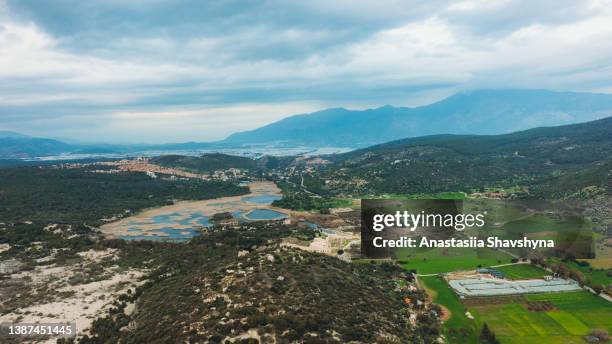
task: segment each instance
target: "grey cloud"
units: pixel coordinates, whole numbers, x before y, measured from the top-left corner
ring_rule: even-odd
[[[452,6],[441,12],[440,16],[452,23],[459,26],[467,32],[478,35],[493,36],[505,35],[526,26],[535,25],[552,25],[569,24],[589,17],[598,14],[598,10],[589,6],[586,1],[562,0],[541,0],[537,1],[523,0],[513,1],[493,1],[483,2],[481,6],[471,9],[462,10]]]
[[[326,106],[366,107],[386,104],[410,105],[422,99],[435,100],[451,91],[471,88],[538,87],[566,90],[601,90],[610,85],[612,52],[603,48],[586,50],[579,47],[611,37],[608,31],[583,34],[587,41],[565,46],[563,35],[557,33],[550,52],[546,51],[548,42],[532,44],[529,52],[523,49],[524,42],[507,42],[507,38],[518,30],[534,25],[543,25],[547,31],[602,15],[587,1],[475,1],[475,5],[454,1],[386,1],[324,0],[298,1],[98,0],[85,1],[49,0],[0,0],[0,13],[6,3],[7,18],[0,17],[0,49],[15,42],[2,41],[3,22],[26,28],[23,39],[33,39],[32,52],[26,46],[12,66],[0,67],[0,127],[26,130],[33,124],[38,131],[63,132],[61,126],[91,130],[84,135],[96,135],[96,129],[112,125],[114,130],[122,124],[112,115],[121,112],[167,112],[251,104],[271,105],[305,103]],[[11,69],[22,69],[21,57],[33,57],[27,63],[36,73],[11,74]],[[262,120],[246,113],[239,123],[264,124]],[[39,43],[30,31],[48,36],[51,43]],[[211,134],[201,131],[203,141]]]
[[[428,2],[411,1],[399,2],[390,1],[385,7],[385,1],[360,5],[360,2],[242,1],[202,1],[196,0],[166,1],[69,1],[10,0],[8,4],[13,15],[23,22],[34,21],[48,32],[60,39],[61,47],[69,51],[80,52],[106,57],[137,55],[141,59],[176,60],[198,61],[198,54],[207,48],[214,49],[215,54],[237,60],[249,60],[270,59],[274,60],[303,59],[314,53],[350,42],[358,41],[380,30],[390,28],[410,20],[414,20],[443,9],[446,5],[446,1]],[[211,46],[197,47],[198,40],[212,41]],[[156,49],[156,44],[162,45],[162,49]]]

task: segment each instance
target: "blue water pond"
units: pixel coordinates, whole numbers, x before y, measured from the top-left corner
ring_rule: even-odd
[[[256,209],[246,214],[246,216],[245,217],[250,220],[269,220],[282,219],[287,217],[287,215],[273,210],[265,209]]]
[[[276,200],[280,200],[282,197],[279,195],[263,194],[263,195],[247,197],[243,197],[241,200],[245,202],[248,202],[260,204],[270,204],[274,201]]]

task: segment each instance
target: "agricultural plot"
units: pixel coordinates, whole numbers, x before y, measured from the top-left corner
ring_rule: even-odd
[[[473,270],[479,267],[510,263],[512,257],[502,252],[487,248],[472,249],[458,248],[453,248],[443,249],[400,249],[396,250],[396,256],[404,268],[409,270],[414,269],[419,274],[432,274],[463,270]]]
[[[540,279],[550,275],[549,272],[538,267],[530,264],[517,264],[513,265],[509,265],[494,268],[503,273],[506,278],[511,280],[530,279]]]
[[[569,269],[573,270],[577,270],[584,274],[585,278],[591,279],[593,284],[595,285],[599,284],[604,286],[612,284],[612,269],[608,269],[596,268],[589,266],[581,266],[575,262],[569,261],[564,262],[557,258],[549,258],[548,261],[549,264],[562,264],[566,265]]]
[[[500,304],[484,303],[477,305],[471,305],[469,308],[478,321],[486,322],[502,343],[519,343],[523,344],[536,343],[584,343],[583,336],[588,334],[591,329],[601,329],[612,331],[612,304],[596,296],[585,291],[528,295],[527,300],[531,302],[546,302],[547,306],[552,303],[553,309],[542,311],[529,311],[526,303],[504,303]]]
[[[542,232],[544,233],[553,232],[572,232],[579,228],[586,228],[587,224],[582,219],[578,218],[558,220],[542,215],[532,215],[518,220],[509,222],[504,225],[503,228],[505,232],[513,234],[526,234]]]
[[[443,278],[436,276],[427,276],[418,278],[431,296],[433,301],[448,311],[443,327],[443,332],[450,343],[476,343],[482,326],[486,322],[502,344],[518,343],[522,344],[561,343],[584,343],[583,337],[594,329],[603,329],[612,333],[612,304],[599,297],[585,291],[580,291],[510,296],[494,296],[483,298],[472,298],[461,301]],[[466,315],[466,310],[471,313],[475,319],[469,319]],[[526,274],[534,273],[531,269]]]
[[[443,331],[450,343],[469,343],[476,342],[480,328],[475,320],[470,319],[464,314],[467,310],[466,306],[462,303],[454,292],[444,280],[437,276],[428,276],[419,278],[434,302],[442,306],[448,312],[443,327]]]

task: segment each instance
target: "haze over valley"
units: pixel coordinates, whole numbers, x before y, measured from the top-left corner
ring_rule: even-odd
[[[429,105],[413,108],[386,106],[373,109],[356,111],[341,108],[324,110],[309,114],[295,115],[250,131],[234,133],[222,141],[205,142],[165,143],[163,136],[155,143],[132,145],[102,144],[75,144],[52,139],[31,137],[18,133],[7,131],[0,132],[0,159],[77,159],[93,157],[106,157],[113,158],[125,156],[144,155],[152,156],[172,152],[193,155],[209,152],[219,152],[256,157],[264,155],[328,154],[345,152],[349,150],[403,138],[442,134],[500,134],[538,127],[577,123],[607,117],[612,114],[612,95],[600,94],[544,91],[540,90],[480,90],[460,93]]]

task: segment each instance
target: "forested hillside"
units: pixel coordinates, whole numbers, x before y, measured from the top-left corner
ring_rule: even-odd
[[[114,174],[94,173],[81,169],[60,169],[49,167],[0,168],[0,222],[10,222],[29,221],[42,224],[55,223],[88,224],[94,226],[99,225],[102,218],[123,215],[126,211],[135,212],[144,208],[168,204],[177,199],[206,199],[247,193],[249,189],[227,182],[192,180],[184,180],[169,181],[161,179],[153,179],[142,173],[124,173]]]
[[[353,264],[331,257],[281,246],[279,239],[291,236],[314,237],[314,230],[260,223],[222,231],[212,230],[177,249],[171,245],[164,250],[160,245],[153,256],[145,244],[136,246],[117,243],[134,262],[144,258],[160,265],[150,276],[149,282],[121,299],[108,315],[95,321],[90,336],[80,340],[80,344],[107,343],[168,343],[173,342],[208,343],[366,343],[433,343],[439,335],[439,323],[431,305],[426,305],[424,291],[406,288],[413,277],[395,264]],[[137,311],[127,316],[124,310],[128,303],[135,303]],[[415,326],[410,325],[410,314],[415,314]],[[123,330],[129,323],[130,331]]]
[[[257,167],[255,161],[249,158],[218,153],[212,153],[208,154],[204,154],[198,157],[178,155],[168,155],[152,158],[151,163],[167,167],[180,168],[200,172],[212,172],[216,170],[224,170],[230,168],[234,168],[250,170],[255,170]]]
[[[510,134],[486,136],[470,135],[459,136],[443,135],[401,140],[355,151],[334,157],[335,163],[307,181],[333,194],[430,193],[449,191],[475,191],[487,187],[500,187],[511,188],[516,186],[531,187],[539,193],[561,194],[577,192],[581,188],[593,185],[602,188],[609,188],[609,163],[611,159],[609,153],[612,149],[612,116],[604,119],[581,124],[544,128],[538,128]],[[562,191],[568,185],[572,186],[572,190]],[[573,181],[567,185],[561,178]]]

